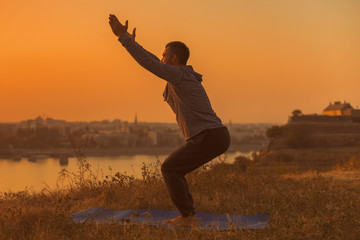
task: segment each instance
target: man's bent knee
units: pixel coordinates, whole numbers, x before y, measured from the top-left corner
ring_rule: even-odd
[[[169,166],[167,165],[169,165],[167,161],[166,160],[162,163],[161,168],[162,175],[165,176],[163,177],[170,175],[171,172]]]
[[[165,166],[164,167],[164,162],[161,166],[161,170],[163,177],[166,173],[166,169],[167,170]]]
[[[163,164],[161,166],[161,171],[164,178],[172,178],[170,179],[176,178],[176,179],[183,176],[185,175],[179,170],[181,169],[177,169],[171,166],[170,166],[169,162],[165,160]]]

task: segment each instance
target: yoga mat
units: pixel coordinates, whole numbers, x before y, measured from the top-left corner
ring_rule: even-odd
[[[114,211],[101,208],[92,208],[90,209],[83,210],[70,215],[73,221],[77,223],[81,223],[94,221],[98,223],[115,222],[122,224],[146,224],[156,226],[160,226],[172,229],[179,226],[164,225],[160,222],[179,216],[179,212],[176,210],[148,209],[133,209]],[[196,212],[196,215],[199,221],[199,226],[204,229],[211,230],[216,230],[239,229],[243,228],[252,229],[260,229],[268,226],[269,213],[265,213],[248,216],[241,215],[221,214],[214,214],[202,212]]]

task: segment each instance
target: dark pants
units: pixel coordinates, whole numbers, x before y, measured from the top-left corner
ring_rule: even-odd
[[[225,152],[228,148],[230,143],[230,138],[228,130],[225,126],[220,128],[207,129],[190,139],[183,145],[173,152],[164,162],[161,167],[161,170],[171,198],[183,217],[186,217],[195,214],[193,203],[193,199],[189,192],[188,185],[184,175],[194,170],[208,162]]]

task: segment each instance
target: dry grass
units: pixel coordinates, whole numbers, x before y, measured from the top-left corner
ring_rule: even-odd
[[[99,173],[94,174],[84,158],[79,156],[79,172],[75,173],[61,172],[62,178],[71,183],[70,188],[45,189],[40,193],[25,191],[13,193],[3,193],[0,199],[0,239],[169,239],[173,240],[178,239],[360,239],[360,184],[359,177],[335,177],[333,173],[346,174],[350,171],[359,172],[359,158],[355,157],[350,160],[354,163],[345,163],[340,166],[335,166],[331,172],[320,172],[316,170],[304,170],[292,167],[288,168],[286,164],[275,167],[260,167],[253,165],[246,170],[238,164],[228,164],[221,162],[198,170],[189,175],[188,179],[198,211],[249,215],[265,212],[270,213],[270,227],[260,230],[210,231],[196,229],[190,230],[179,229],[173,230],[143,225],[119,225],[115,223],[99,224],[94,223],[76,224],[69,219],[69,214],[88,208],[99,207],[117,210],[124,209],[150,208],[155,209],[174,209],[157,167],[143,166],[143,179],[139,180],[120,173],[102,177]]]

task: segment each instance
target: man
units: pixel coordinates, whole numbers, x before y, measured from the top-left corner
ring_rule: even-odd
[[[213,110],[205,90],[201,83],[202,81],[202,75],[194,71],[191,65],[186,65],[190,54],[189,50],[185,44],[181,42],[170,42],[166,46],[161,60],[141,47],[135,40],[135,28],[132,34],[127,33],[128,25],[128,20],[123,26],[119,21],[116,16],[110,14],[109,22],[113,32],[130,54],[141,66],[167,82],[163,95],[165,100],[169,105],[175,114],[179,126],[186,140],[185,144],[173,152],[164,162],[161,167],[161,170],[171,198],[181,215],[166,222],[166,224],[181,224],[196,218],[194,209],[192,196],[190,195],[185,175],[203,165],[223,153],[228,149],[230,142],[230,137],[227,129],[222,123]]]

